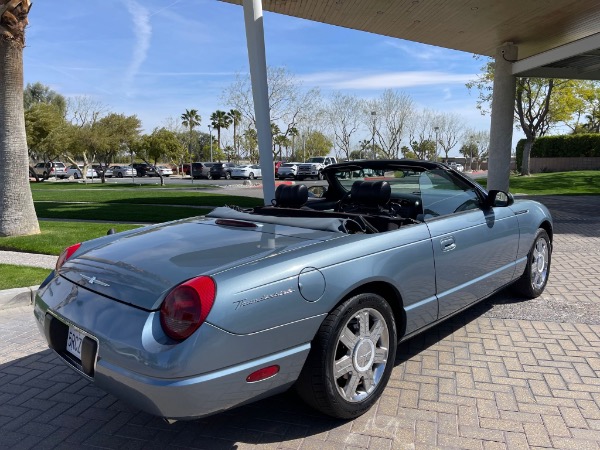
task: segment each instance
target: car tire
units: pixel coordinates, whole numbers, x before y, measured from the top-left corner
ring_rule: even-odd
[[[123,178],[123,174],[122,172],[118,172],[117,175],[118,178]]]
[[[209,173],[207,176],[207,178],[208,180],[212,180],[212,175]]]
[[[296,389],[303,400],[310,405],[325,414],[342,419],[350,419],[358,417],[371,408],[381,395],[389,379],[394,364],[397,345],[397,332],[393,312],[389,304],[381,296],[370,293],[363,293],[350,298],[333,310],[324,320],[312,343],[310,352],[296,385]]]
[[[255,178],[254,175],[254,173],[250,172],[252,173],[250,173],[248,178],[251,180]]]
[[[323,173],[319,171],[317,178],[319,180],[323,180],[324,178],[323,174],[321,174]]]
[[[226,172],[225,179],[227,180],[231,179],[231,174],[228,172]]]
[[[78,173],[74,173],[74,179],[79,179],[80,177]]]
[[[550,271],[552,247],[548,234],[544,229],[540,228],[537,232],[531,248],[527,257],[527,264],[523,275],[517,280],[513,286],[513,290],[518,296],[530,299],[540,296],[546,287]]]
[[[42,178],[46,180],[50,177],[49,176],[47,172],[43,172]]]

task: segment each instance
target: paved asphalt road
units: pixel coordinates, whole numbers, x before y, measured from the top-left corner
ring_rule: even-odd
[[[354,421],[331,420],[310,410],[291,392],[203,419],[170,425],[135,409],[94,387],[65,366],[46,346],[33,320],[31,307],[21,307],[0,311],[0,448],[141,448],[262,449],[412,449],[416,448],[507,449],[533,448],[600,449],[600,201],[600,197],[538,197],[552,209],[555,220],[555,235],[551,277],[545,293],[535,301],[523,302],[506,290],[402,345],[388,386],[375,408]]]

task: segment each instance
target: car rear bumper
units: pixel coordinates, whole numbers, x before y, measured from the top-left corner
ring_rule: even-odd
[[[309,343],[266,357],[234,366],[225,369],[188,378],[176,379],[162,379],[145,376],[127,370],[103,360],[99,361],[96,368],[95,382],[98,386],[146,412],[161,417],[180,420],[197,418],[212,414],[284,391],[290,387],[298,377],[310,349]],[[252,383],[246,382],[246,377],[258,369],[277,364],[280,368],[279,373],[267,379]]]
[[[206,321],[191,338],[179,344],[166,340],[160,327],[159,312],[147,311],[106,298],[70,282],[62,277],[56,275],[38,291],[34,305],[34,314],[38,327],[52,348],[68,366],[106,391],[142,410],[156,416],[179,420],[198,418],[284,391],[292,385],[298,377],[310,349],[310,339],[322,318],[317,317],[251,334],[237,334],[226,331]],[[76,329],[91,346],[82,345],[80,360],[67,351],[67,337],[72,329]],[[245,380],[253,371],[277,364],[281,368],[276,375],[261,381],[249,383]]]

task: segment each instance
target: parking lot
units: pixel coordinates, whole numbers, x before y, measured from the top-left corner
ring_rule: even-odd
[[[600,207],[600,197],[586,196],[539,197],[551,210],[556,223],[552,267],[548,288],[540,298],[526,302],[513,297],[508,289],[400,346],[389,385],[377,405],[363,416],[352,421],[333,420],[312,411],[291,392],[207,418],[171,425],[130,407],[93,386],[64,365],[48,348],[34,323],[31,307],[17,307],[0,312],[0,448],[69,448],[92,447],[112,448],[295,449],[372,449],[455,448],[491,449],[546,448],[600,449]]]

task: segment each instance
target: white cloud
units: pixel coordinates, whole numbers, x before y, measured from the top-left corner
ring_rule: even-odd
[[[305,83],[333,89],[347,89],[378,90],[390,88],[405,88],[434,85],[463,84],[474,78],[476,74],[460,74],[443,72],[427,71],[408,71],[406,72],[389,72],[377,74],[364,75],[355,73],[339,72],[318,72],[300,77]]]
[[[135,37],[135,44],[131,61],[125,74],[124,81],[126,91],[128,95],[132,94],[131,90],[135,78],[141,66],[146,59],[150,44],[152,33],[152,28],[150,22],[150,13],[147,9],[134,0],[124,0],[127,8],[132,17]]]
[[[406,54],[406,56],[419,60],[438,64],[443,61],[453,61],[455,62],[466,61],[472,62],[472,55],[466,52],[414,42],[406,41],[399,39],[387,39],[381,44],[399,50]]]

